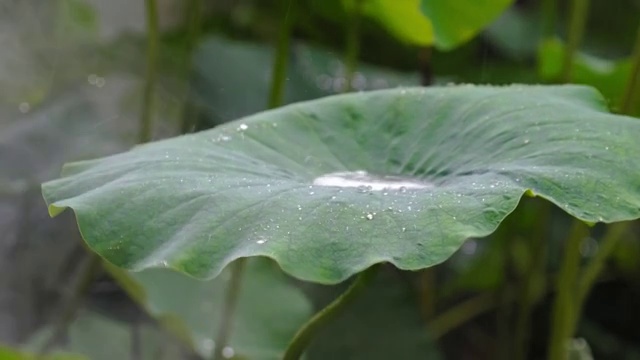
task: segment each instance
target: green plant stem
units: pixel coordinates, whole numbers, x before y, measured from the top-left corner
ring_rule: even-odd
[[[525,275],[524,283],[522,287],[520,297],[514,337],[514,360],[523,360],[527,358],[529,340],[531,323],[531,314],[534,304],[540,299],[540,290],[545,287],[544,282],[546,278],[546,265],[548,242],[546,229],[548,229],[550,210],[549,203],[543,202],[538,205],[536,220],[538,220],[532,235],[530,239],[526,239],[529,245],[529,251],[531,255],[531,259]]]
[[[492,309],[497,305],[495,293],[484,293],[467,300],[457,305],[437,316],[429,323],[429,334],[435,341],[459,326],[480,315]],[[511,301],[516,297],[511,292]]]
[[[193,104],[190,102],[192,95],[192,89],[189,77],[193,55],[199,38],[201,33],[203,16],[204,0],[190,0],[188,4],[187,15],[185,21],[188,25],[186,43],[186,55],[184,59],[184,76],[186,85],[184,103],[181,116],[180,134],[184,134],[192,131],[196,125],[195,116],[196,111]]]
[[[286,80],[286,74],[288,63],[291,35],[294,19],[294,14],[295,12],[293,8],[295,0],[288,0],[284,14],[284,18],[280,26],[275,58],[273,65],[272,72],[271,87],[268,102],[268,108],[275,108],[279,106],[283,103]]]
[[[153,102],[156,79],[157,56],[159,41],[158,16],[157,5],[156,0],[145,0],[146,10],[147,41],[146,64],[146,68],[142,107],[140,121],[140,128],[138,136],[138,143],[144,143],[150,141],[152,137],[152,132]]]
[[[561,78],[563,82],[568,83],[572,81],[574,59],[583,37],[586,21],[588,16],[589,0],[571,0],[571,15],[567,37],[567,43],[562,65]]]
[[[576,301],[577,283],[580,264],[580,246],[583,239],[587,236],[588,232],[585,224],[578,220],[575,220],[570,234],[565,246],[563,258],[557,282],[555,303],[553,304],[552,317],[552,323],[551,336],[549,341],[548,360],[566,360],[566,345],[572,336],[571,329],[576,317]]]
[[[246,258],[240,258],[231,265],[231,278],[226,292],[222,309],[222,317],[219,324],[218,331],[214,344],[214,350],[211,359],[216,360],[221,360],[225,359],[223,352],[224,348],[228,345],[232,330],[238,301],[242,284],[243,277],[246,266]]]
[[[86,264],[81,271],[78,279],[69,299],[66,303],[61,315],[56,323],[52,334],[44,343],[39,352],[41,355],[47,352],[62,339],[68,327],[74,319],[75,315],[92,285],[102,268],[102,264],[101,257],[95,253],[91,253],[86,261]]]
[[[353,82],[358,60],[360,49],[360,25],[362,14],[362,8],[365,0],[352,0],[352,3],[350,11],[350,19],[347,24],[346,46],[345,65],[346,68],[345,73],[345,85],[344,92],[349,92],[353,90]]]
[[[596,281],[598,277],[602,272],[606,264],[606,261],[613,252],[621,239],[627,233],[630,222],[622,222],[609,225],[607,231],[600,242],[600,247],[593,258],[584,269],[578,282],[578,289],[576,297],[576,313],[574,319],[569,328],[568,333],[573,334],[577,325],[578,320],[587,297]]]
[[[632,65],[630,73],[624,93],[621,108],[621,112],[625,114],[629,114],[637,108],[640,101],[640,95],[637,90],[640,86],[640,26],[639,26],[632,56]]]
[[[556,33],[557,13],[557,0],[542,0],[541,8],[542,18],[542,33],[543,39],[549,39],[555,37]]]
[[[293,21],[292,10],[292,4],[294,0],[289,0],[285,10],[285,16],[281,25],[279,38],[276,49],[276,53],[272,73],[271,86],[269,95],[268,108],[275,108],[281,105],[283,101],[290,42],[291,30]],[[220,322],[215,342],[214,351],[212,355],[213,360],[224,360],[223,351],[229,340],[233,329],[233,324],[234,318],[247,260],[246,258],[241,258],[234,263],[232,269],[231,281],[228,287],[223,307],[223,316]]]
[[[324,325],[333,319],[359,295],[374,278],[379,266],[375,265],[360,273],[347,290],[331,303],[315,315],[302,326],[291,341],[283,356],[283,360],[298,360],[302,355],[313,338]]]

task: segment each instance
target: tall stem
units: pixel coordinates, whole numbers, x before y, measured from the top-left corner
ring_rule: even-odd
[[[155,85],[156,81],[156,75],[157,57],[159,38],[157,5],[156,0],[145,0],[146,10],[147,38],[146,69],[142,108],[140,122],[140,128],[138,136],[139,143],[145,143],[152,139],[152,112]]]
[[[186,55],[184,61],[184,76],[186,84],[184,104],[181,115],[181,120],[180,133],[184,134],[192,131],[195,126],[195,106],[190,102],[192,91],[190,80],[190,74],[192,58],[201,32],[202,24],[204,0],[190,0],[187,9],[187,16],[185,20],[188,25],[187,31],[186,48]]]
[[[638,89],[640,86],[640,26],[639,26],[632,57],[632,66],[623,97],[621,108],[621,113],[629,114],[638,108],[640,100],[640,93],[638,93]]]
[[[283,357],[283,360],[298,360],[302,355],[313,338],[324,325],[333,319],[362,292],[375,276],[379,266],[375,265],[360,273],[347,290],[331,303],[314,316],[298,331],[289,345]]]
[[[293,5],[295,0],[288,0],[286,4],[285,15],[283,20],[280,25],[279,34],[276,50],[275,60],[273,64],[272,73],[271,86],[268,103],[268,108],[275,108],[279,106],[283,103],[286,80],[286,74],[288,62],[290,45],[290,41],[294,17]]]
[[[350,21],[347,22],[346,48],[345,61],[346,72],[345,73],[345,87],[344,92],[349,92],[353,90],[353,82],[358,60],[360,49],[360,25],[364,0],[352,0],[350,12]]]
[[[292,17],[292,4],[294,0],[288,0],[285,12],[285,16],[281,24],[272,73],[271,85],[268,103],[268,108],[275,108],[281,105],[283,101],[289,52],[289,47],[293,20]],[[223,317],[218,328],[218,333],[216,337],[214,351],[212,358],[214,360],[219,360],[223,359],[223,350],[227,345],[231,336],[235,311],[239,297],[247,258],[239,258],[233,265],[230,282],[223,307]]]
[[[48,352],[57,342],[61,340],[70,324],[73,320],[85,297],[89,291],[94,281],[102,269],[101,257],[94,253],[90,253],[85,265],[81,271],[78,279],[69,298],[65,303],[65,307],[54,328],[52,335],[44,343],[39,352],[41,354]]]
[[[244,271],[246,267],[246,258],[237,259],[231,266],[231,278],[224,298],[222,317],[218,329],[218,333],[215,340],[214,351],[212,357],[213,360],[224,360],[224,349],[227,345],[231,336],[236,309],[240,293]]]
[[[572,325],[576,318],[576,300],[577,282],[580,264],[580,246],[582,241],[586,236],[588,232],[584,223],[576,220],[574,224],[564,250],[564,254],[557,282],[556,297],[553,307],[552,314],[552,325],[548,356],[549,360],[566,360],[566,345],[573,334],[571,332]]]
[[[548,39],[553,38],[556,34],[557,12],[557,0],[542,0],[541,12],[542,14],[542,33],[543,39]]]
[[[561,80],[564,82],[568,83],[572,81],[574,59],[583,37],[586,21],[588,16],[589,0],[571,0],[571,15],[567,37],[567,43],[562,65]]]
[[[547,232],[550,209],[549,203],[543,202],[538,205],[537,214],[538,224],[534,225],[533,236],[528,241],[531,259],[525,275],[524,283],[521,290],[521,294],[516,322],[514,340],[515,360],[523,360],[527,358],[531,323],[531,314],[534,304],[539,300],[540,294],[540,290],[545,287],[547,250],[548,246]]]

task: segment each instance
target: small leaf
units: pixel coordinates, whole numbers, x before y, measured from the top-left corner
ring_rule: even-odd
[[[629,58],[614,61],[603,59],[583,53],[578,53],[573,64],[573,82],[592,86],[598,89],[609,101],[614,110],[618,109],[624,93],[626,84],[630,75],[632,62]],[[565,50],[564,44],[558,39],[544,41],[540,47],[538,53],[538,71],[541,77],[546,80],[557,80],[560,76]],[[633,114],[640,114],[640,108],[631,110]]]
[[[273,262],[263,259],[256,259],[248,262],[233,323],[233,330],[229,345],[229,351],[242,358],[255,359],[280,359],[290,339],[311,314],[311,307],[302,293],[291,285]],[[110,265],[108,269],[121,285],[153,316],[159,319],[180,338],[205,358],[209,358],[214,347],[214,337],[218,332],[223,303],[231,273],[225,271],[216,279],[205,282],[194,279],[167,269],[154,269],[136,273],[128,273]]]
[[[640,120],[606,113],[601,95],[589,88],[577,86],[523,86],[489,87],[461,86],[386,90],[342,95],[296,104],[241,119],[204,132],[139,146],[124,154],[67,165],[63,178],[45,184],[42,189],[52,215],[69,206],[75,210],[81,232],[90,247],[115,265],[136,270],[165,265],[204,279],[216,276],[230,262],[240,257],[263,256],[275,259],[285,271],[298,278],[323,283],[337,283],[375,263],[389,262],[406,271],[426,268],[446,260],[467,238],[488,236],[516,206],[526,191],[554,203],[571,215],[588,222],[612,222],[635,219],[640,216],[640,141]]]
[[[432,22],[435,34],[435,45],[444,50],[449,50],[469,40],[479,32],[486,27],[514,2],[511,0],[421,0],[422,11]]]

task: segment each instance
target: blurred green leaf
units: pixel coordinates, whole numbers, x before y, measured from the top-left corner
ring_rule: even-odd
[[[56,353],[44,356],[40,356],[34,353],[26,352],[19,349],[0,345],[0,360],[90,360],[82,355],[66,353]]]
[[[431,22],[420,10],[421,0],[355,0],[363,2],[363,11],[365,15],[373,18],[386,27],[390,33],[400,40],[415,45],[425,46],[433,44],[437,39]]]
[[[469,40],[479,32],[485,28],[513,3],[513,0],[420,0],[422,11],[431,22],[435,36],[435,46],[440,49],[445,50],[449,50]],[[399,0],[386,0],[394,3]],[[406,0],[412,2],[419,2],[415,0]]]
[[[93,311],[80,309],[75,319],[68,327],[68,341],[64,344],[58,345],[58,349],[82,355],[81,359],[99,360],[164,360],[183,359],[184,350],[168,334],[157,328],[151,323],[132,323],[119,321]],[[42,329],[33,336],[28,345],[30,349],[39,349],[46,340],[51,336],[53,328],[49,326]]]
[[[271,76],[273,56],[273,47],[263,44],[236,41],[214,37],[204,41],[195,54],[194,67],[195,72],[193,101],[202,112],[203,121],[209,125],[218,124],[267,109],[266,108]],[[345,85],[345,67],[340,59],[341,55],[326,49],[317,48],[302,44],[296,44],[293,48],[287,76],[285,95],[285,103],[291,103],[311,99],[342,92]],[[402,73],[361,63],[354,79],[354,87],[359,90],[368,90],[407,85],[417,85],[419,81],[417,73]]]
[[[64,37],[67,42],[69,39],[89,41],[89,40],[98,41],[99,31],[98,17],[92,5],[85,0],[62,0],[58,2],[58,9],[59,13],[57,21],[57,26],[58,36]]]
[[[228,285],[230,274],[227,270],[212,281],[199,281],[168,269],[156,269],[135,273],[129,273],[110,265],[109,270],[123,287],[153,316],[160,320],[181,339],[205,358],[209,357],[215,345],[213,338],[217,334],[221,316],[223,301]],[[273,262],[266,259],[252,259],[247,265],[233,326],[229,349],[237,356],[250,359],[279,359],[296,331],[310,315],[311,307],[302,293],[291,285]]]
[[[613,110],[617,110],[624,93],[631,69],[631,60],[627,59],[612,61],[599,58],[584,53],[580,53],[576,56],[573,66],[573,82],[592,86],[598,89],[609,100],[609,105]],[[539,48],[538,57],[538,70],[541,77],[548,81],[556,81],[560,76],[565,47],[563,43],[557,39],[544,41]],[[640,114],[640,106],[632,111],[633,114]]]

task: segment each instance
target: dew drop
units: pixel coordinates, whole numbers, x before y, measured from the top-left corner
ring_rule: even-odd
[[[232,358],[235,354],[235,350],[231,347],[227,346],[223,348],[222,353],[223,356],[228,359]]]

